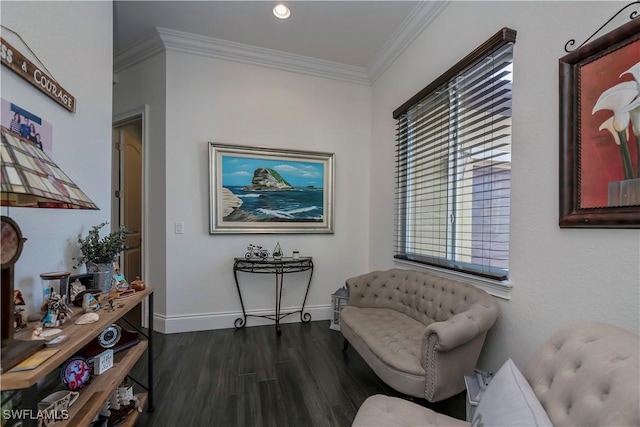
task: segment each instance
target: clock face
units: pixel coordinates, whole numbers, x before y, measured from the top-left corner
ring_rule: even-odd
[[[3,268],[7,267],[15,263],[18,259],[21,253],[24,242],[20,229],[15,222],[6,216],[2,216],[1,225],[1,250],[0,255],[2,267]]]
[[[76,390],[85,386],[89,381],[91,377],[91,369],[85,358],[81,357],[74,357],[67,360],[63,365],[61,369],[61,379],[67,385],[70,390]]]
[[[111,348],[117,343],[120,338],[121,334],[121,329],[117,324],[113,324],[108,327],[103,331],[102,331],[98,337],[100,345],[105,348]]]

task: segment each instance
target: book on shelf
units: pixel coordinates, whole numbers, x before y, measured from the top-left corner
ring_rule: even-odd
[[[36,353],[26,359],[14,367],[9,371],[13,372],[35,369],[45,361],[60,350],[59,348],[47,348]]]

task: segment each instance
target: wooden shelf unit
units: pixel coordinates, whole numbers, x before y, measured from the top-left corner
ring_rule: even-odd
[[[69,409],[69,418],[54,424],[61,427],[72,426],[89,426],[100,409],[148,348],[148,364],[149,392],[144,394],[144,400],[149,402],[149,410],[153,410],[153,389],[152,385],[153,373],[152,343],[153,319],[153,289],[148,288],[128,297],[114,301],[115,310],[109,311],[109,305],[101,302],[102,308],[97,312],[101,318],[95,323],[87,325],[75,325],[74,321],[83,314],[81,308],[75,308],[72,318],[60,327],[61,334],[69,337],[68,341],[61,346],[59,351],[33,370],[2,373],[0,377],[0,387],[2,391],[22,389],[28,390],[25,404],[33,413],[37,413],[37,402],[45,396],[38,396],[38,381],[60,367],[62,363],[74,355],[96,337],[107,327],[117,321],[143,300],[149,296],[149,340],[142,340],[134,346],[115,354],[113,367],[99,376],[94,376],[90,384],[80,390],[80,397]],[[31,324],[27,329],[17,334],[14,338],[28,340],[33,329]],[[25,419],[23,425],[37,425],[37,420]],[[139,412],[135,411],[129,416],[137,418]]]
[[[134,412],[130,414],[124,422],[117,427],[134,427],[137,420],[140,414],[139,410]],[[148,393],[140,393],[135,395],[139,398],[140,408],[144,408],[146,403],[148,399]]]

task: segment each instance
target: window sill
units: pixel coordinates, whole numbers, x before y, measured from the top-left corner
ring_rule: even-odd
[[[427,270],[435,274],[446,278],[450,278],[461,281],[482,289],[493,296],[507,300],[512,299],[510,294],[513,284],[509,281],[499,281],[480,277],[439,268],[409,261],[394,259],[394,262],[410,266],[417,270]]]

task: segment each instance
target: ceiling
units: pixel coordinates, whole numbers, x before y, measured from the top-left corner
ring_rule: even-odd
[[[277,1],[114,1],[114,50],[117,54],[133,42],[153,33],[156,26],[178,31],[320,59],[358,67],[367,67],[373,62],[376,56],[402,27],[420,3],[415,1],[284,1],[291,11],[291,17],[286,20],[277,19],[271,12]]]

